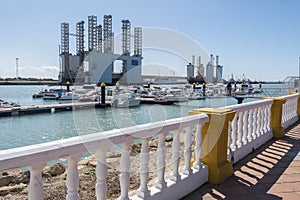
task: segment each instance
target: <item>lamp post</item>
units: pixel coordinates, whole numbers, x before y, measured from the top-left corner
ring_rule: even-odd
[[[19,58],[16,58],[16,79],[17,81],[19,76],[18,73],[18,62]]]

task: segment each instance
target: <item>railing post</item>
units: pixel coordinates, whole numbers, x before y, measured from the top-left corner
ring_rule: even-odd
[[[67,194],[66,199],[69,200],[78,200],[80,199],[79,194],[79,176],[78,171],[77,162],[81,155],[77,154],[69,157],[67,158],[68,162],[67,177],[66,181],[67,187]]]
[[[273,99],[274,101],[271,107],[271,117],[270,126],[272,129],[273,134],[274,138],[280,138],[284,137],[285,133],[284,129],[282,125],[282,117],[283,105],[286,101],[286,99],[278,97],[265,97],[262,99]]]
[[[210,121],[203,126],[202,133],[203,138],[202,143],[201,161],[208,166],[209,174],[208,178],[209,182],[214,184],[218,184],[222,182],[232,175],[233,169],[231,161],[227,159],[228,139],[228,135],[229,121],[233,120],[236,111],[229,109],[222,109],[204,108],[202,109],[195,109],[189,112],[190,115],[205,113],[210,116]]]
[[[45,165],[45,163],[40,163],[42,164],[36,164],[30,167],[30,181],[29,185],[28,198],[31,200],[45,199],[44,198],[44,189],[42,181],[42,172],[43,168]]]

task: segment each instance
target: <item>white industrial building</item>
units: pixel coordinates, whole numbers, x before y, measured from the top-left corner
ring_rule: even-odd
[[[201,62],[201,58],[199,55],[197,62],[197,66],[195,67],[194,66],[193,62],[194,63],[195,58],[193,55],[192,60],[193,64],[189,63],[187,66],[187,76],[188,80],[201,80],[198,78],[204,78],[205,82],[208,83],[222,83],[223,81],[222,76],[223,70],[223,66],[219,65],[219,57],[217,54],[216,58],[216,62],[214,62],[214,58],[212,54],[210,56],[210,61],[206,64],[205,68],[204,66]],[[195,68],[197,68],[196,77],[194,77],[194,72]]]
[[[112,30],[112,15],[104,15],[103,20],[103,25],[97,25],[97,16],[88,16],[88,49],[86,52],[84,46],[85,42],[84,39],[84,21],[78,22],[76,25],[76,34],[70,34],[69,29],[69,23],[61,23],[61,51],[60,56],[62,61],[61,64],[61,71],[59,77],[60,82],[64,83],[67,81],[83,83],[100,83],[113,84],[117,81],[121,81],[122,84],[131,84],[142,83],[141,67],[142,63],[142,29],[139,27],[134,28],[134,46],[133,55],[130,55],[131,49],[131,24],[129,20],[122,20],[122,54],[114,54],[114,34]],[[76,50],[77,54],[75,55],[70,54],[69,49],[69,39],[70,35],[76,36]],[[114,73],[114,63],[117,59],[122,61],[122,68],[120,73]]]

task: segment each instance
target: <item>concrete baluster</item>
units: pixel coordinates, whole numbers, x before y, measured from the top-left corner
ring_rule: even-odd
[[[230,147],[232,151],[235,151],[237,148],[237,120],[238,116],[236,115],[235,115],[231,123],[230,122],[231,126],[231,135],[232,141]]]
[[[199,124],[197,127],[196,131],[195,142],[196,142],[195,149],[195,162],[193,163],[193,167],[196,169],[201,169],[201,164],[200,160],[201,154],[202,136],[202,124]]]
[[[167,185],[165,181],[164,174],[165,176],[166,160],[166,155],[165,138],[166,134],[162,134],[164,133],[160,134],[159,133],[158,138],[159,138],[157,152],[157,180],[155,184],[155,187],[162,190],[162,189],[166,187]]]
[[[258,109],[256,108],[254,108],[253,111],[253,129],[252,134],[252,138],[254,141],[257,137],[256,133],[258,129],[257,124],[258,119],[257,116]]]
[[[243,112],[243,128],[242,139],[243,145],[246,145],[247,144],[248,128],[248,112],[247,110]]]
[[[142,139],[142,146],[140,156],[140,186],[137,192],[137,196],[143,199],[145,199],[150,196],[150,192],[147,186],[148,181],[149,177],[149,161],[150,157],[149,152],[149,139]]]
[[[237,142],[237,146],[239,149],[242,145],[242,136],[243,132],[242,134],[243,128],[243,112],[239,112],[237,113],[238,117],[238,127]]]
[[[68,162],[67,175],[66,183],[67,187],[67,194],[66,199],[69,200],[79,200],[79,192],[78,194],[79,188],[79,178],[77,165],[78,159],[79,159],[81,155],[73,155],[67,158]]]
[[[28,198],[31,200],[35,200],[44,199],[44,189],[42,179],[42,172],[43,168],[45,165],[45,163],[39,163],[30,167],[30,180],[29,185]]]
[[[96,192],[96,195],[97,199],[102,200],[106,199],[107,185],[106,181],[107,175],[107,167],[106,158],[107,150],[105,149],[101,149],[97,151],[97,159],[96,174],[97,180],[95,188]]]
[[[249,115],[248,120],[248,133],[247,138],[248,142],[251,142],[252,140],[253,123],[253,109],[250,109],[249,112],[248,117]]]
[[[265,118],[264,113],[264,107],[262,106],[258,109],[260,109],[260,132],[259,130],[261,136],[262,135],[264,134],[264,120],[265,122],[264,116]]]
[[[193,128],[190,127],[186,128],[186,129],[184,145],[184,166],[182,170],[183,174],[189,175],[192,171],[191,166],[190,168],[190,163],[192,155],[192,144],[193,140],[192,133],[192,129]]]
[[[261,107],[258,107],[257,110],[256,119],[257,117],[256,132],[256,136],[259,137],[260,137],[261,133],[260,134],[261,128],[261,122],[262,118],[261,113]]]
[[[180,179],[179,171],[180,153],[180,134],[179,130],[175,130],[174,132],[173,130],[173,136],[172,153],[172,170],[171,174],[170,179],[176,182]]]
[[[120,180],[121,194],[119,198],[121,200],[129,200],[128,192],[130,183],[130,153],[129,151],[130,147],[130,143],[123,143],[122,146],[121,156],[120,163],[120,168],[121,172],[120,176]]]
[[[271,129],[270,125],[271,117],[271,106],[273,105],[269,105],[267,111],[267,127],[269,132]]]
[[[263,106],[263,120],[264,118],[263,123],[263,132],[266,133],[268,131],[267,126],[267,120],[268,116],[267,112],[268,106],[266,105],[267,106]]]
[[[300,120],[300,95],[299,95],[297,99],[297,107],[296,111],[297,111],[298,120]],[[297,93],[299,94],[300,94],[300,93]]]

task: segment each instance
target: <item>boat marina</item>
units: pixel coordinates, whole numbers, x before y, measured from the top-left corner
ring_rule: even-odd
[[[263,96],[261,86],[253,88],[253,86],[234,85],[229,91],[229,87],[224,84],[219,84],[215,85],[211,84],[201,84],[197,85],[192,85],[152,86],[128,86],[106,87],[103,88],[90,85],[88,86],[74,87],[66,89],[62,87],[56,88],[48,87],[47,89],[43,89],[39,92],[32,95],[32,99],[42,99],[43,105],[39,100],[39,104],[33,105],[20,105],[16,103],[10,103],[1,101],[0,108],[0,116],[12,116],[45,113],[52,113],[64,111],[69,111],[81,109],[102,108],[106,108],[113,107],[122,109],[123,108],[135,107],[144,104],[172,105],[175,104],[179,105],[183,103],[188,104],[189,101],[202,101],[206,99],[217,98],[221,98],[234,97],[240,104],[246,98],[260,98]],[[101,89],[104,89],[104,94],[101,93]]]

